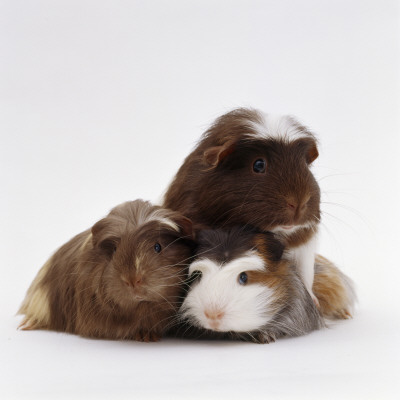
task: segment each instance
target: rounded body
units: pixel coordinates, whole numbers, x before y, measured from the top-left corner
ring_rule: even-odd
[[[25,318],[21,325],[25,329],[48,329],[78,334],[87,337],[118,339],[129,339],[149,341],[156,340],[164,334],[172,322],[181,303],[184,292],[184,282],[187,276],[187,268],[193,252],[190,221],[176,212],[169,211],[140,200],[125,203],[113,209],[107,217],[99,221],[90,229],[76,236],[58,250],[41,269],[33,282],[19,311]]]

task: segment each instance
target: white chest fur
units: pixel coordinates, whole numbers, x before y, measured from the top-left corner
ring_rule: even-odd
[[[317,246],[317,233],[316,233],[304,244],[294,248],[289,249],[288,253],[294,262],[297,270],[303,281],[307,290],[310,294],[317,306],[318,305],[318,301],[313,293],[312,289],[314,277],[314,271],[315,257]]]

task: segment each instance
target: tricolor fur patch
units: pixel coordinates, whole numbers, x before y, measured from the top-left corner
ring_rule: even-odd
[[[205,258],[196,261],[190,266],[189,273],[201,272],[201,283],[195,283],[182,305],[183,317],[188,317],[194,325],[223,332],[232,331],[250,331],[257,330],[268,322],[276,310],[271,306],[274,302],[274,291],[267,286],[260,283],[254,283],[247,285],[240,284],[239,277],[241,273],[253,271],[265,271],[266,267],[264,260],[255,252],[250,251],[240,257],[224,264]],[[221,314],[220,321],[216,322],[206,315]]]

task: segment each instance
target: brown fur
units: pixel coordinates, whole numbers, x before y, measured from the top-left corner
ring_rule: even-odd
[[[295,248],[308,242],[316,232],[320,217],[320,189],[308,166],[318,157],[317,143],[311,132],[305,127],[292,120],[292,125],[300,135],[292,139],[284,134],[280,137],[260,138],[253,124],[262,124],[262,116],[257,110],[240,108],[223,115],[205,132],[197,146],[185,160],[165,194],[164,206],[179,211],[191,219],[197,228],[227,229],[236,226],[252,226],[261,231],[273,230],[280,226],[302,225],[302,227],[290,233],[281,230],[275,234],[288,249]],[[325,287],[322,281],[323,274],[321,270],[315,286],[317,299],[321,296],[323,314],[327,316],[346,316],[351,303],[347,297],[341,298],[341,288],[328,280]],[[256,173],[251,169],[256,159],[265,159],[267,164],[265,173]],[[331,264],[330,272],[336,272],[335,267]],[[335,274],[329,276],[335,281]]]
[[[334,264],[325,258],[317,254],[315,265],[315,271],[313,287],[313,291],[320,303],[320,311],[325,318],[332,319],[347,319],[352,317],[351,313],[356,297],[352,282],[349,278],[342,273]]]
[[[319,301],[319,311],[324,318],[332,320],[344,319],[348,319],[352,317],[352,311],[356,297],[352,281],[337,268],[332,262],[317,254],[315,265],[315,272],[313,286],[313,291]],[[248,283],[261,283],[275,290],[276,296],[282,305],[289,297],[287,290],[290,285],[283,283],[291,278],[288,267],[288,263],[284,261],[274,262],[267,260],[269,266],[268,271],[264,272],[258,271],[248,271]],[[264,249],[259,255],[267,254]]]
[[[185,160],[167,191],[164,200],[164,206],[178,211],[194,221],[196,225],[202,228],[226,228],[243,225],[250,225],[264,231],[283,225],[313,225],[309,228],[305,228],[281,237],[287,246],[295,247],[307,242],[314,233],[314,229],[320,218],[320,191],[317,183],[308,166],[318,155],[315,138],[306,128],[292,121],[297,130],[303,136],[292,140],[285,136],[277,138],[260,138],[251,123],[260,122],[260,115],[257,111],[249,109],[238,109],[224,115],[217,120],[204,135],[194,150]],[[255,173],[252,168],[256,159],[265,159],[267,164],[266,173]]]
[[[319,301],[319,311],[323,317],[331,320],[342,319],[348,319],[352,317],[352,311],[356,297],[352,281],[345,275],[330,261],[318,254],[315,261],[315,270],[313,286],[313,291]],[[277,298],[279,298],[281,303],[288,297],[287,289],[291,285],[283,283],[291,278],[288,268],[288,262],[283,260],[280,261],[272,260],[271,255],[270,248],[265,246],[264,239],[255,238],[255,243],[260,255],[265,259],[268,269],[266,272],[258,271],[248,271],[248,283],[261,283],[275,290]]]
[[[313,286],[313,291],[319,301],[319,311],[323,317],[331,320],[351,318],[351,314],[356,297],[352,281],[345,275],[330,261],[321,255],[317,255],[315,262],[315,272]],[[268,271],[248,271],[248,283],[262,283],[276,291],[276,296],[281,302],[288,298],[287,288],[291,285],[284,282],[291,278],[288,268],[288,262],[283,259],[279,261],[279,254],[275,257],[277,245],[273,238],[269,238],[266,234],[257,234],[254,239],[254,244],[259,253],[264,259],[268,267]]]
[[[40,272],[32,284],[19,311],[25,318],[21,325],[25,329],[47,329],[78,334],[86,337],[154,341],[161,337],[174,318],[181,303],[184,290],[183,286],[193,249],[191,241],[191,222],[176,212],[163,209],[140,200],[125,203],[113,209],[108,216],[95,224],[92,228],[76,236],[58,250]],[[44,313],[32,306],[32,300],[39,292],[41,303],[48,306],[48,312]],[[154,246],[158,242],[161,246],[161,251],[157,253]]]

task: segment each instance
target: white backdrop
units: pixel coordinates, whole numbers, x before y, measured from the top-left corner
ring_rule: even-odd
[[[0,35],[1,229],[0,398],[171,399],[211,398],[382,399],[396,398],[399,392],[400,332],[399,290],[400,266],[398,254],[400,214],[399,43],[399,2],[390,0],[358,0],[202,1],[0,0]],[[166,340],[153,344],[88,340],[74,336],[49,332],[23,332],[15,330],[21,318],[14,316],[32,279],[51,253],[71,237],[92,225],[118,203],[135,198],[158,200],[182,161],[214,118],[237,106],[252,106],[268,112],[294,113],[317,133],[320,141],[320,157],[313,168],[323,191],[323,224],[319,251],[336,262],[356,283],[360,300],[354,319],[304,337],[263,345],[242,343]]]

